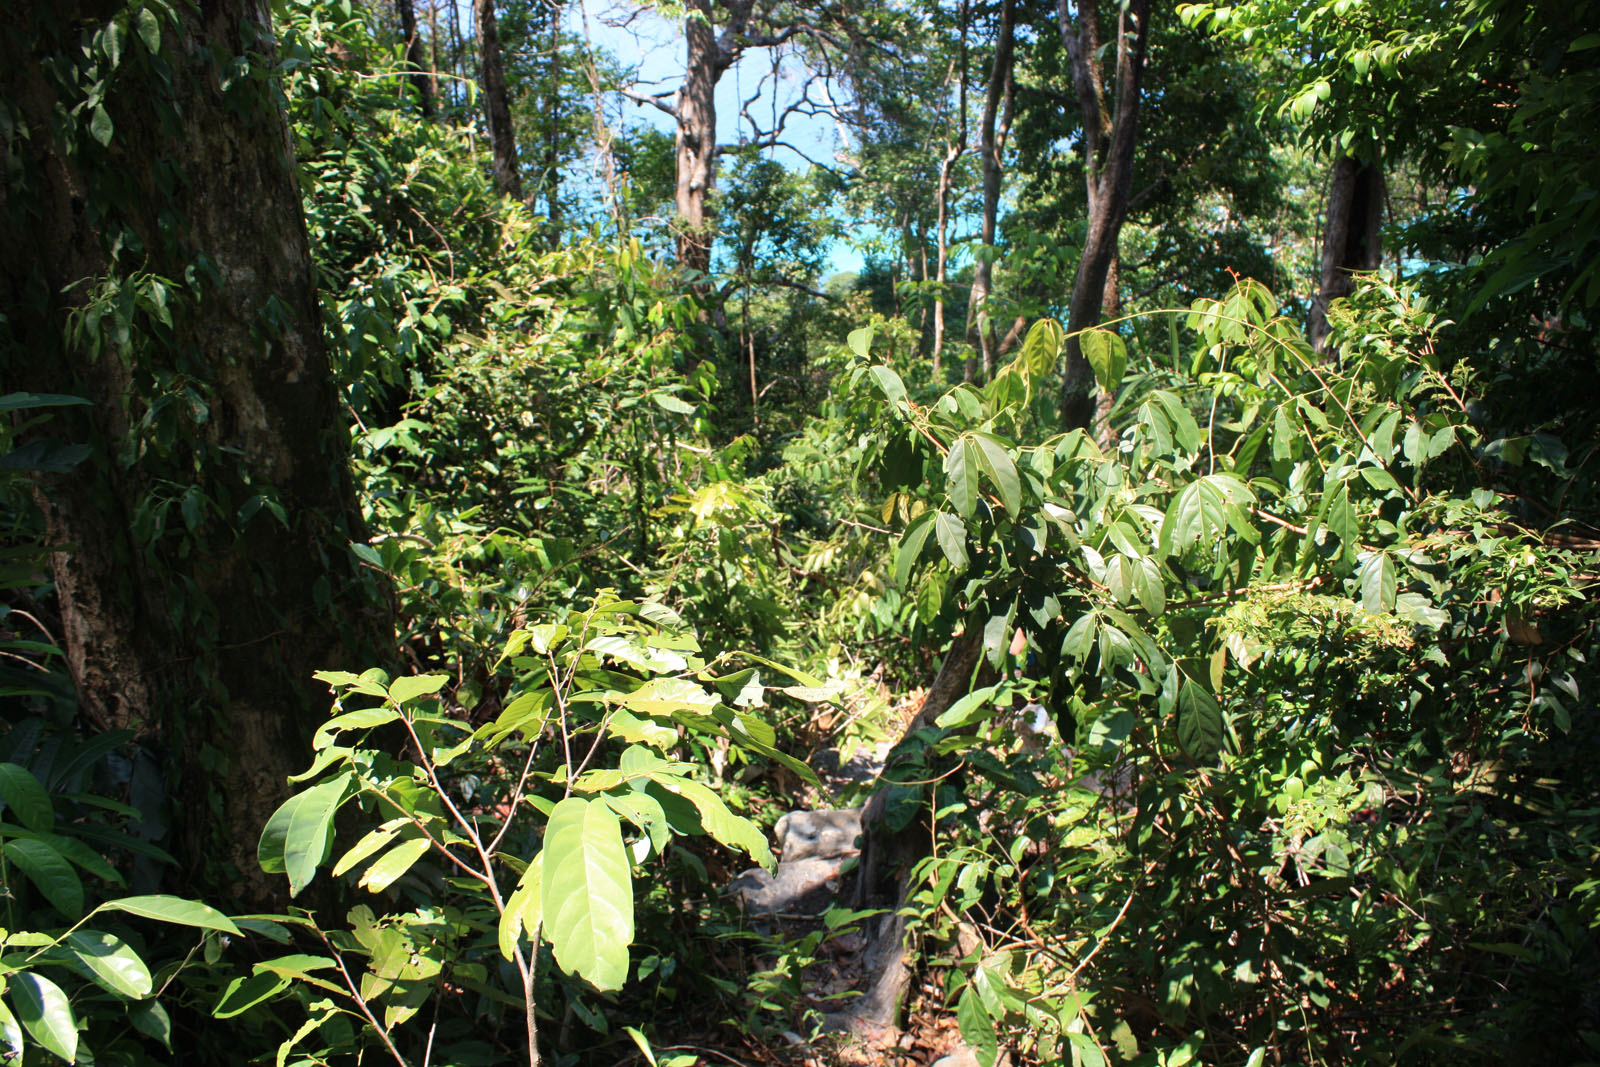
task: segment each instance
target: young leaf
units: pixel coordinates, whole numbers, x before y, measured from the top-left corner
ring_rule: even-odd
[[[546,937],[551,943],[557,963],[568,972],[581,976],[603,992],[620,988],[627,976],[634,921],[630,862],[626,853],[617,816],[604,804],[569,797],[555,806],[546,829],[544,857],[561,876],[542,881],[542,909]]]
[[[419,837],[403,840],[367,869],[357,884],[374,893],[382,892],[403,875],[430,849],[431,843],[427,838]]]
[[[1103,391],[1110,393],[1114,391],[1124,376],[1128,361],[1126,346],[1121,337],[1108,330],[1096,327],[1083,331],[1079,339],[1080,349],[1093,370],[1098,384]]]
[[[409,676],[396,679],[389,685],[389,696],[396,702],[402,704],[437,693],[449,681],[449,676],[444,674]]]
[[[264,970],[245,977],[234,978],[228,985],[212,1012],[215,1018],[223,1019],[235,1017],[284,990],[292,983],[289,977]]]
[[[506,901],[497,930],[499,947],[505,959],[512,960],[519,937],[525,932],[531,941],[537,939],[542,925],[542,882],[543,852],[535,855],[524,870],[517,887]]]

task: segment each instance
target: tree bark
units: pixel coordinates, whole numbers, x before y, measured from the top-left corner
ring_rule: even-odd
[[[1375,270],[1382,264],[1381,229],[1385,197],[1385,182],[1381,166],[1344,155],[1335,161],[1330,177],[1320,267],[1319,288],[1311,304],[1307,331],[1314,348],[1319,354],[1325,353],[1329,331],[1326,311],[1333,301],[1348,296],[1353,289],[1353,272]]]
[[[547,125],[543,181],[545,186],[547,223],[553,245],[559,242],[561,222],[560,187],[561,115],[561,90],[562,62],[560,33],[562,9],[560,0],[548,0],[550,64],[545,108]]]
[[[725,56],[717,38],[711,0],[694,0],[685,23],[687,58],[686,76],[676,104],[676,186],[675,203],[678,219],[678,257],[681,268],[695,276],[709,273],[714,224],[708,212],[708,201],[714,186],[717,154],[715,88],[723,72],[731,65],[732,55]]]
[[[983,203],[981,227],[982,251],[979,256],[969,297],[967,333],[981,360],[981,380],[987,383],[993,376],[997,342],[995,332],[985,306],[992,291],[993,279],[992,262],[997,230],[997,219],[1003,170],[1004,135],[1000,130],[1001,112],[1008,112],[1013,89],[1014,24],[1015,0],[1002,0],[999,26],[980,130],[980,154],[982,170]]]
[[[396,0],[396,7],[406,45],[406,60],[408,69],[413,72],[409,80],[416,86],[423,116],[432,120],[435,114],[432,74],[423,66],[421,41],[418,35],[413,0]]]
[[[891,830],[885,820],[890,789],[886,788],[873,795],[862,812],[862,846],[852,907],[888,909],[872,921],[863,958],[868,987],[842,1012],[828,1020],[830,1029],[845,1030],[867,1038],[879,1038],[896,1028],[910,973],[907,965],[906,918],[900,913],[910,892],[909,875],[916,864],[932,853],[933,830],[925,819],[913,819],[903,830]],[[903,730],[902,741],[929,725],[972,689],[977,671],[976,686],[991,685],[993,672],[983,661],[981,630],[972,627],[953,640],[920,709]]]
[[[81,44],[120,14],[120,5],[91,0],[34,0],[0,25],[0,92],[15,123],[0,155],[0,242],[11,252],[0,265],[0,364],[10,388],[81,395],[92,405],[63,410],[50,427],[92,447],[91,458],[69,472],[33,476],[34,496],[45,518],[67,659],[86,728],[133,728],[147,746],[166,751],[175,811],[176,890],[221,893],[252,906],[281,905],[281,879],[267,879],[254,860],[257,836],[307,758],[311,734],[327,713],[327,693],[310,676],[318,667],[366,667],[389,640],[388,616],[355,567],[347,544],[363,536],[349,471],[348,442],[326,353],[288,128],[269,80],[275,46],[263,0],[175,6],[162,18],[159,56],[130,40],[108,82],[104,124],[92,123],[83,96],[102,54]],[[244,56],[262,76],[222,79],[217,57]]]
[[[473,0],[479,51],[480,75],[492,152],[496,187],[502,195],[521,201],[523,196],[515,136],[510,114],[496,18],[494,0]]]
[[[1071,296],[1061,402],[1062,419],[1066,428],[1090,428],[1096,415],[1094,374],[1081,350],[1078,332],[1099,325],[1130,195],[1142,81],[1147,58],[1149,0],[1131,0],[1121,9],[1117,32],[1117,59],[1112,97],[1098,56],[1102,41],[1097,0],[1079,0],[1076,31],[1067,0],[1058,0],[1058,25],[1073,68],[1074,86],[1082,110],[1089,226]]]

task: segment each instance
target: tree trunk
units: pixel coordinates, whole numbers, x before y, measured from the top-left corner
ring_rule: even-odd
[[[862,812],[862,846],[852,907],[888,909],[869,923],[869,941],[862,955],[868,985],[862,996],[848,1002],[847,1009],[828,1020],[830,1029],[846,1030],[864,1037],[877,1038],[896,1028],[910,973],[907,965],[906,918],[900,913],[909,895],[909,872],[932,851],[932,829],[925,819],[913,819],[904,829],[892,831],[885,822],[889,792],[887,787],[872,796]],[[983,661],[981,630],[973,627],[954,639],[920,709],[903,730],[902,740],[926,727],[974,687],[974,671],[978,672],[977,686],[991,684],[993,672]]]
[[[982,368],[981,379],[985,383],[993,377],[996,345],[995,332],[985,305],[992,291],[993,261],[1002,175],[1004,137],[998,132],[1002,109],[1007,111],[1013,83],[1014,21],[1015,0],[1002,0],[1000,21],[980,132],[980,153],[982,170],[983,202],[981,229],[982,252],[979,256],[969,297],[967,336],[979,353]]]
[[[130,34],[99,118],[91,123],[83,89],[105,75],[100,53],[81,45],[122,11],[94,0],[35,0],[10,13],[0,30],[0,92],[14,122],[0,157],[0,242],[11,252],[0,265],[0,359],[9,388],[84,395],[92,406],[61,410],[50,429],[92,446],[91,457],[69,472],[36,475],[33,492],[46,521],[66,654],[86,728],[133,728],[146,746],[166,752],[176,812],[174,889],[221,892],[252,906],[280,905],[282,879],[267,879],[254,860],[258,834],[308,757],[310,735],[327,714],[327,693],[310,676],[318,667],[366,667],[386,641],[387,616],[353,564],[347,543],[363,536],[348,467],[348,440],[322,339],[321,319],[287,126],[270,81],[274,48],[264,1],[176,5],[160,18],[160,58]],[[221,77],[217,57],[246,56],[259,77]]]
[[[712,19],[711,0],[694,0],[684,28],[687,41],[687,73],[677,101],[676,160],[676,209],[678,217],[678,258],[681,267],[692,275],[708,274],[714,224],[708,213],[708,201],[714,185],[717,153],[716,130],[715,86],[725,68]]]
[[[960,25],[960,42],[957,62],[959,66],[957,102],[958,133],[954,141],[948,144],[941,166],[936,196],[938,233],[932,362],[935,382],[943,382],[942,358],[945,330],[945,312],[948,258],[948,203],[954,168],[966,150],[967,128],[967,37],[969,21],[969,0],[962,0],[959,11]]]
[[[417,30],[413,0],[396,0],[396,7],[406,45],[406,61],[408,69],[413,72],[410,79],[417,89],[424,118],[433,119],[435,112],[431,73],[423,66],[421,43]]]
[[[439,70],[439,30],[437,16],[438,0],[428,0],[427,16],[429,28],[429,56],[428,81],[430,94],[437,109],[440,98],[438,74]]]
[[[1385,183],[1381,166],[1344,155],[1335,162],[1330,178],[1320,268],[1319,289],[1312,301],[1308,324],[1308,334],[1315,350],[1324,354],[1329,330],[1326,313],[1333,301],[1349,295],[1353,288],[1353,272],[1376,270],[1381,264],[1381,228],[1385,196]]]
[[[496,187],[501,194],[518,201],[523,199],[521,180],[518,166],[516,141],[509,108],[496,19],[494,0],[473,0],[478,40],[481,82],[493,157],[493,165]]]
[[[1060,408],[1065,428],[1089,428],[1095,419],[1094,376],[1078,342],[1078,332],[1099,325],[1130,195],[1141,87],[1147,54],[1149,0],[1130,0],[1121,10],[1118,25],[1114,100],[1109,92],[1099,55],[1101,36],[1097,0],[1078,0],[1078,29],[1074,31],[1068,0],[1058,0],[1058,24],[1073,67],[1074,87],[1082,109],[1089,225],[1071,297]]]
[[[545,185],[548,227],[551,235],[552,246],[559,243],[561,226],[560,185],[561,113],[561,88],[562,64],[560,27],[562,14],[561,0],[548,0],[550,64],[549,79],[545,105],[547,126],[543,180]]]

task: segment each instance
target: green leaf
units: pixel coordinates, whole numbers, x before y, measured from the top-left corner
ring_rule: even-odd
[[[302,891],[314,876],[317,868],[328,856],[332,841],[334,816],[348,795],[354,776],[347,773],[323,782],[291,797],[274,812],[263,831],[258,847],[258,862],[267,873],[285,873],[289,878],[291,897]]]
[[[233,979],[228,985],[212,1012],[213,1016],[220,1019],[232,1018],[269,999],[288,987],[292,983],[289,977],[268,970]]]
[[[18,1019],[39,1045],[70,1063],[76,1059],[78,1033],[67,996],[55,983],[36,973],[24,971],[6,977]]]
[[[1189,757],[1197,762],[1207,761],[1221,750],[1223,737],[1223,720],[1221,710],[1214,696],[1193,680],[1185,678],[1178,693],[1178,741]]]
[[[83,915],[84,893],[81,881],[71,865],[58,851],[41,839],[31,838],[10,840],[0,846],[6,859],[19,868],[38,889],[45,899],[67,918],[76,920]]]
[[[394,680],[389,687],[389,696],[398,703],[404,704],[423,697],[435,694],[449,681],[449,676],[444,674],[401,677]]]
[[[390,820],[379,827],[370,831],[340,858],[332,870],[333,877],[340,877],[367,858],[389,845],[409,821],[403,817]]]
[[[138,954],[122,940],[108,933],[83,929],[71,931],[65,938],[66,946],[88,970],[97,983],[108,990],[136,1000],[143,999],[151,993],[153,986],[150,972]]]
[[[51,394],[20,392],[13,392],[0,396],[0,412],[44,407],[90,405],[88,398],[66,394]]]
[[[209,905],[169,895],[145,895],[122,898],[102,904],[95,911],[119,911],[172,924],[215,930],[243,937],[242,931],[232,920]]]
[[[54,811],[49,795],[35,776],[25,768],[13,763],[0,763],[0,797],[5,807],[24,827],[39,833],[50,832],[54,822]]]
[[[558,964],[569,973],[580,975],[601,991],[620,989],[627,976],[634,923],[631,866],[624,846],[618,817],[604,804],[573,797],[560,801],[552,812],[546,830],[543,856],[559,876],[542,881],[542,911],[545,931]]]
[[[699,783],[680,778],[657,779],[665,788],[692,803],[699,813],[703,829],[722,844],[745,851],[757,862],[769,870],[776,866],[764,833],[751,820],[734,814],[714,791]]]
[[[156,15],[149,7],[144,7],[139,10],[138,21],[138,33],[147,50],[153,55],[159,53],[161,47],[162,35],[161,29]]]
[[[372,728],[397,720],[400,716],[394,708],[385,706],[358,710],[347,712],[327,721],[317,731],[313,739],[313,749],[319,751],[331,744],[337,734],[343,731]]]
[[[1369,614],[1384,614],[1394,609],[1397,595],[1396,569],[1392,557],[1386,552],[1377,552],[1369,555],[1360,568],[1360,585],[1364,610]]]
[[[902,538],[894,560],[893,572],[896,583],[903,588],[908,586],[912,571],[922,555],[928,538],[935,528],[935,513],[925,512],[910,524]]]
[[[938,512],[934,519],[935,534],[941,550],[957,573],[965,572],[970,562],[966,547],[966,526],[958,516],[944,512]]]
[[[649,835],[653,848],[658,854],[663,851],[670,838],[670,827],[666,814],[659,801],[648,793],[634,791],[623,794],[608,795],[603,798],[606,804]]]
[[[980,1067],[994,1067],[998,1054],[998,1043],[993,1020],[982,1002],[981,995],[974,984],[968,983],[957,1003],[956,1017],[961,1037],[974,1052]]]
[[[869,326],[851,331],[848,335],[847,340],[848,347],[857,355],[864,359],[869,358],[870,348],[875,330]]]
[[[983,433],[973,433],[970,438],[976,444],[979,464],[996,488],[1007,511],[1016,517],[1021,508],[1021,490],[1018,469],[1007,447],[999,440],[991,435]]]
[[[898,410],[908,408],[908,398],[906,389],[899,375],[887,366],[874,366],[869,369],[869,374],[891,404]]]
[[[1109,330],[1096,327],[1081,332],[1079,339],[1080,349],[1093,370],[1098,384],[1103,391],[1110,393],[1116,389],[1125,374],[1128,362],[1126,346],[1122,338]]]
[[[542,880],[543,855],[541,851],[528,863],[515,890],[507,900],[498,925],[497,936],[500,950],[505,959],[512,960],[518,940],[525,931],[531,941],[537,938],[542,924]]]
[[[688,416],[693,416],[696,410],[695,406],[684,401],[671,393],[661,392],[651,393],[651,398],[656,405],[670,413]]]
[[[374,893],[382,892],[403,875],[430,849],[431,843],[427,838],[419,837],[403,840],[367,869],[357,884]]]
[[[706,714],[719,703],[718,697],[701,686],[681,678],[664,677],[652,679],[632,692],[616,695],[612,698],[617,703],[644,714],[661,717],[669,716],[680,711],[688,711],[698,714]]]
[[[994,706],[994,696],[998,686],[990,686],[974,691],[961,698],[935,720],[938,726],[949,729],[959,729],[980,721],[993,717],[997,710]]]
[[[90,132],[94,139],[103,146],[108,146],[114,135],[114,126],[111,118],[103,105],[97,105],[92,114],[90,124]]]
[[[172,1027],[169,1015],[159,1001],[152,999],[128,1006],[128,1016],[130,1023],[141,1033],[159,1042],[170,1051],[171,1047]]]
[[[15,1016],[4,1000],[0,1000],[0,1049],[5,1053],[0,1059],[19,1060],[23,1052],[23,1031]]]
[[[978,495],[979,461],[976,447],[964,436],[957,440],[951,447],[944,460],[948,495],[958,514],[970,519],[975,512]]]
[[[1024,340],[1021,351],[1021,360],[1031,378],[1040,379],[1051,373],[1059,356],[1064,334],[1061,325],[1053,319],[1043,318],[1036,322],[1029,330]]]

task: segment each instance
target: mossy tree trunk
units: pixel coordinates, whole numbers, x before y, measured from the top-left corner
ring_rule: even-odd
[[[67,654],[85,730],[126,727],[166,757],[175,831],[166,844],[180,858],[171,887],[268,905],[279,890],[253,862],[258,831],[308,760],[310,733],[326,713],[327,695],[310,676],[317,667],[363,665],[391,640],[387,609],[348,551],[362,530],[348,463],[348,439],[327,354],[286,121],[269,77],[275,48],[265,3],[255,0],[143,6],[94,0],[30,0],[10,11],[0,30],[0,137],[0,243],[9,250],[0,267],[0,362],[7,389],[78,394],[93,402],[51,422],[51,433],[92,445],[91,457],[70,471],[36,476],[33,493],[46,521]]]

